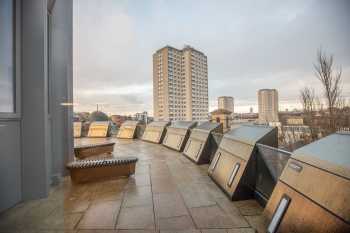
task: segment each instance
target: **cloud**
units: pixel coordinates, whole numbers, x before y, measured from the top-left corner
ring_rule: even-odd
[[[77,89],[76,94],[79,96],[89,96],[93,95],[97,96],[102,95],[102,96],[107,95],[116,95],[114,94],[121,95],[132,95],[130,94],[137,95],[143,95],[146,93],[150,93],[152,90],[152,85],[150,84],[143,84],[137,85],[133,84],[135,85],[129,85],[120,87],[116,87],[112,86],[105,88],[102,90],[98,88],[84,89]]]
[[[79,103],[77,110],[85,110],[94,109],[94,103],[101,101],[106,103],[109,112],[118,113],[133,113],[146,110],[152,114],[152,54],[158,49],[168,44],[180,48],[185,44],[189,44],[202,51],[208,56],[209,96],[211,109],[216,107],[216,98],[221,95],[230,95],[236,98],[235,104],[245,111],[257,103],[256,93],[259,88],[277,88],[282,106],[298,107],[298,99],[299,89],[306,85],[314,86],[321,95],[320,85],[314,75],[313,64],[315,62],[317,49],[321,46],[327,51],[335,55],[335,63],[343,67],[344,96],[350,97],[349,89],[350,83],[350,30],[348,26],[350,2],[345,0],[333,1],[328,0],[322,1],[307,0],[289,1],[268,0],[264,1],[223,1],[217,2],[208,0],[180,1],[153,0],[149,1],[75,0],[74,15],[75,22],[74,33],[74,67],[75,101]]]

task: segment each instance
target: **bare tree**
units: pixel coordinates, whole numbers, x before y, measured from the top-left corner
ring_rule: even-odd
[[[296,140],[295,139],[295,135],[293,131],[292,135],[285,127],[281,127],[281,130],[278,138],[279,140],[278,144],[281,146],[282,146],[289,151],[293,151],[293,144],[294,144]]]
[[[316,106],[316,102],[317,98],[315,94],[315,90],[308,87],[304,87],[304,88],[300,90],[300,99],[303,106],[303,109],[305,113],[311,113],[314,111],[315,111]]]
[[[310,128],[312,140],[317,138],[317,128],[315,125],[315,111],[317,110],[318,102],[319,102],[314,89],[308,87],[304,87],[304,88],[300,90],[300,100],[303,106],[305,124],[309,126]]]
[[[316,97],[315,102],[315,107],[316,111],[323,111],[323,105],[318,97]]]
[[[317,63],[314,65],[316,77],[321,81],[324,91],[324,96],[327,102],[327,107],[329,112],[330,122],[330,130],[333,131],[335,130],[335,116],[334,118],[335,109],[337,106],[341,96],[341,78],[342,72],[341,67],[338,71],[334,71],[333,62],[333,55],[328,55],[320,48],[317,55]]]
[[[345,108],[347,104],[346,103],[346,99],[342,96],[340,96],[338,102],[337,100],[337,104],[336,107],[341,110]]]

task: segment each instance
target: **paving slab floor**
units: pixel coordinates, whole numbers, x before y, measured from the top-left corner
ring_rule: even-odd
[[[113,138],[105,139],[92,139],[82,138],[75,141],[75,145],[107,141],[115,141],[113,156],[134,156],[138,157],[135,175],[128,178],[122,178],[79,185],[73,185],[68,176],[59,185],[52,188],[48,198],[20,203],[14,207],[0,214],[0,233],[125,233],[238,233],[245,233],[264,232],[265,224],[261,214],[263,209],[253,200],[234,202],[229,200],[207,175],[208,165],[196,165],[189,160],[180,153],[159,145],[138,140],[118,139]]]

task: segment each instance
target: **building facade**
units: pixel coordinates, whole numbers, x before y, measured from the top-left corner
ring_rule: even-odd
[[[181,50],[168,46],[160,49],[153,55],[153,96],[154,116],[155,120],[208,120],[208,85],[207,58],[205,54],[189,46],[186,46]]]
[[[278,93],[276,89],[260,89],[258,92],[258,105],[259,119],[259,123],[279,122],[278,115]]]
[[[211,117],[210,121],[213,122],[221,123],[223,127],[223,131],[224,133],[230,130],[232,121],[232,112],[228,110],[222,109],[218,109],[216,110],[215,110],[210,113]]]
[[[218,97],[218,109],[224,109],[232,112],[233,115],[234,111],[234,98],[230,96],[220,96],[222,97]]]
[[[134,117],[135,119],[136,120],[146,124],[148,123],[148,112],[146,111],[138,113],[135,113]]]
[[[73,158],[73,113],[72,109],[73,93],[72,69],[73,24],[73,2],[69,0],[56,1],[52,0],[0,0],[0,7],[0,96],[0,149],[1,153],[0,172],[0,212],[11,207],[20,202],[28,200],[46,197],[50,190],[51,186],[57,184],[66,173],[65,164]]]

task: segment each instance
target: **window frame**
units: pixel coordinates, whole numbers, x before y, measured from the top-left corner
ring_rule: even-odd
[[[13,63],[14,67],[13,82],[13,90],[14,92],[13,96],[14,100],[14,112],[0,112],[0,120],[7,119],[20,119],[21,115],[21,94],[20,96],[21,90],[21,34],[21,16],[20,18],[21,12],[21,7],[20,0],[13,0],[13,37],[14,44],[13,51]]]

